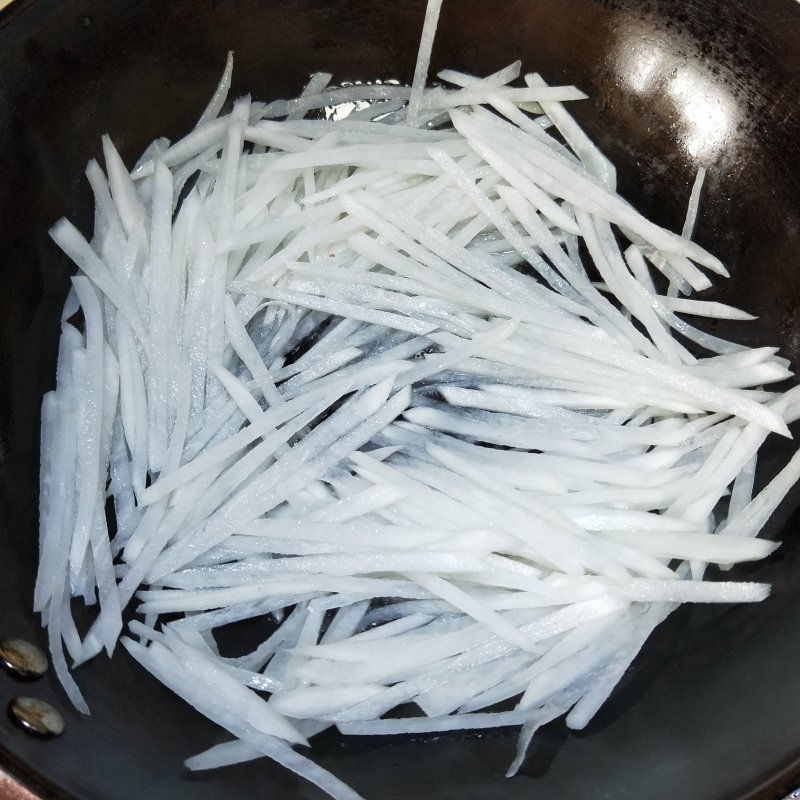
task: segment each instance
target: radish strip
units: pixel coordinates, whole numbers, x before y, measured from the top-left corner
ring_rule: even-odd
[[[411,127],[417,127],[419,112],[422,104],[422,100],[429,69],[432,50],[442,4],[442,0],[428,0],[423,25],[414,73],[411,94],[407,111],[407,125]]]
[[[227,98],[231,83],[233,68],[233,51],[229,51],[227,57],[226,64],[218,85],[213,94],[206,108],[198,120],[196,127],[198,127],[204,123],[217,117]]]

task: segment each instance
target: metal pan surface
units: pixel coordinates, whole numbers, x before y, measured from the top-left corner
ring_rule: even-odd
[[[233,91],[264,99],[295,95],[313,70],[330,70],[338,80],[411,77],[424,10],[424,0],[170,0],[68,0],[17,0],[0,14],[0,487],[1,633],[44,642],[30,607],[37,555],[38,417],[41,395],[53,384],[59,316],[71,268],[48,239],[47,228],[63,214],[89,229],[92,210],[82,171],[88,158],[100,156],[100,135],[109,132],[130,163],[156,135],[178,136],[192,125],[214,86],[229,48],[237,52]],[[697,166],[710,168],[696,238],[724,260],[733,276],[708,296],[746,308],[760,319],[735,331],[746,344],[777,344],[796,362],[800,354],[800,3],[784,0],[447,0],[431,65],[485,74],[518,58],[553,82],[575,83],[592,96],[575,113],[619,167],[621,193],[658,222],[678,229]],[[525,798],[637,800],[779,800],[800,772],[800,683],[800,547],[796,491],[778,511],[765,534],[785,542],[769,561],[737,571],[742,578],[774,582],[773,597],[756,607],[684,607],[660,627],[610,701],[588,729],[576,735],[557,722],[545,728],[517,779],[502,778],[514,748],[514,733],[367,741],[325,736],[314,749],[318,761],[374,800],[521,800]],[[193,776],[182,767],[183,759],[225,737],[137,667],[122,651],[111,662],[102,657],[77,672],[93,714],[85,719],[70,710],[51,677],[37,684],[36,692],[63,711],[67,725],[63,737],[39,742],[0,720],[0,764],[44,797],[129,800],[210,800],[225,797],[319,798],[318,791],[265,761]],[[762,480],[790,456],[793,444],[776,444],[764,458]],[[5,705],[20,688],[0,675],[0,703]]]

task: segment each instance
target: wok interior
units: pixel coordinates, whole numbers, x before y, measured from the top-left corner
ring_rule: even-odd
[[[89,232],[92,202],[82,174],[87,159],[100,156],[100,135],[109,132],[129,165],[155,136],[177,137],[194,123],[216,82],[228,48],[236,51],[233,92],[266,99],[295,95],[313,70],[330,70],[338,80],[411,77],[424,8],[423,0],[383,3],[362,0],[257,0],[142,2],[14,3],[0,18],[0,166],[0,237],[4,290],[0,296],[0,478],[2,485],[0,564],[4,565],[5,631],[44,642],[30,608],[37,550],[38,417],[41,394],[53,385],[59,316],[71,268],[45,234],[55,219],[65,214]],[[552,83],[575,83],[591,95],[574,113],[618,166],[621,193],[657,222],[679,230],[695,169],[709,167],[696,238],[724,260],[733,276],[706,294],[760,315],[757,323],[719,324],[715,331],[750,345],[779,344],[790,359],[800,357],[800,271],[795,267],[800,246],[800,120],[795,109],[800,71],[800,6],[790,0],[748,2],[606,0],[446,0],[434,49],[433,70],[449,67],[484,75],[518,58]],[[519,778],[507,782],[502,776],[513,753],[515,734],[365,740],[326,735],[315,744],[313,756],[369,798],[565,798],[777,797],[796,770],[799,699],[794,672],[800,652],[796,526],[797,491],[783,505],[765,533],[785,544],[769,561],[737,570],[739,578],[774,582],[774,597],[757,607],[684,607],[658,630],[613,698],[586,731],[575,735],[556,722],[541,733]],[[0,725],[1,762],[43,791],[71,797],[161,798],[238,796],[319,797],[317,791],[264,761],[195,777],[183,770],[182,759],[226,737],[119,653],[111,663],[102,656],[76,674],[94,714],[85,720],[67,709],[52,676],[33,690],[66,711],[68,732],[55,742],[41,743]],[[775,442],[762,461],[762,481],[792,453],[791,442]],[[2,703],[19,689],[4,680]]]

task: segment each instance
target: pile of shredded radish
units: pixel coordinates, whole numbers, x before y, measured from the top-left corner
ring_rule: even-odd
[[[34,600],[47,628],[56,670],[75,706],[89,712],[68,667],[115,649],[129,604],[137,614],[121,640],[128,652],[165,685],[231,734],[231,739],[187,760],[197,770],[268,756],[338,798],[358,798],[354,791],[293,748],[333,725],[345,735],[396,734],[520,726],[519,747],[508,774],[517,771],[536,728],[563,714],[570,728],[582,729],[605,701],[655,626],[682,602],[755,602],[769,594],[766,584],[703,580],[706,567],[762,559],[777,545],[755,537],[800,474],[800,455],[753,497],[756,454],[770,432],[782,435],[800,414],[800,394],[762,388],[789,377],[788,363],[768,347],[751,349],[714,337],[687,322],[685,315],[745,320],[746,312],[688,296],[710,286],[709,273],[726,274],[721,262],[691,240],[703,175],[697,177],[682,235],[654,226],[616,193],[614,168],[578,127],[563,103],[584,98],[575,87],[549,86],[535,73],[515,88],[520,62],[482,79],[447,70],[437,77],[450,88],[424,88],[439,5],[430,3],[414,86],[360,84],[330,89],[330,74],[315,74],[300,97],[263,104],[243,97],[223,116],[232,62],[195,129],[179,142],[156,139],[129,173],[109,138],[104,138],[105,172],[92,160],[86,171],[97,202],[92,240],[62,219],[51,235],[78,267],[63,313],[56,389],[43,398],[41,459],[41,559]],[[220,653],[215,635],[226,625],[260,616],[272,622],[269,637],[244,656]],[[95,622],[83,637],[72,620],[71,597],[98,606]],[[106,523],[109,497],[117,524]]]

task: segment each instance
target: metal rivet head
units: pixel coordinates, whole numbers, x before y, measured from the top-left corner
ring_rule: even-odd
[[[19,639],[5,639],[0,642],[0,662],[6,670],[16,677],[29,680],[38,678],[45,674],[48,668],[47,657],[39,647],[25,640]]]
[[[12,700],[9,706],[9,714],[13,720],[29,733],[42,737],[54,737],[63,733],[65,725],[64,720],[60,713],[48,703],[40,699],[26,696],[19,696]]]

